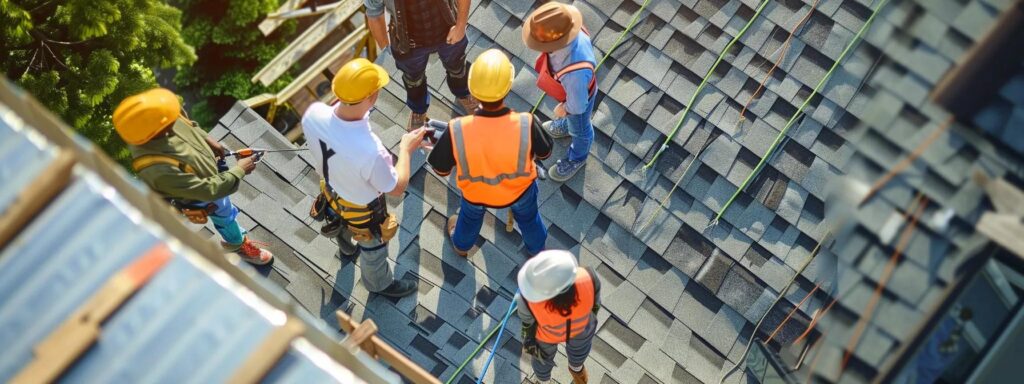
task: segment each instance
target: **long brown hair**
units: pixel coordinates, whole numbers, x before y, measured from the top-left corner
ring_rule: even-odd
[[[550,299],[545,303],[545,307],[549,310],[558,312],[562,316],[568,317],[572,313],[572,309],[579,301],[579,295],[574,283],[569,288],[556,296]]]

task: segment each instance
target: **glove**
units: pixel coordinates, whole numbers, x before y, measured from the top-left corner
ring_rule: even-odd
[[[537,324],[535,323],[528,326],[524,324],[521,329],[521,334],[523,341],[523,353],[533,356],[535,358],[542,360],[544,356],[537,342],[536,337]]]
[[[537,342],[536,338],[532,336],[528,338],[525,338],[523,344],[523,353],[531,356],[536,359],[540,360],[544,360],[544,355]]]

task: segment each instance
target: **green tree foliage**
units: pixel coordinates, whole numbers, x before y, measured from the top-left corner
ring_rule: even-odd
[[[103,148],[110,155],[123,164],[127,164],[130,156],[123,142],[114,132],[111,121],[112,111],[123,98],[156,86],[154,69],[182,66],[195,60],[194,51],[181,37],[181,12],[160,0],[0,0],[0,64],[6,76],[17,82],[70,125]]]
[[[250,81],[253,75],[287,46],[296,31],[295,22],[286,22],[269,36],[264,36],[257,26],[269,13],[274,11],[280,6],[281,0],[174,0],[174,4],[181,8],[185,13],[183,34],[187,42],[197,48],[198,60],[193,67],[180,70],[174,79],[180,91],[194,96],[197,101],[189,106],[191,117],[207,129],[238,100],[281,89],[291,79],[286,75],[268,88]]]

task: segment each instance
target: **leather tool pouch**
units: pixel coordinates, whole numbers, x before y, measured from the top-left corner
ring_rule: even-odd
[[[311,218],[318,222],[325,221],[327,214],[327,210],[330,209],[329,202],[325,195],[321,193],[316,196],[311,206],[309,214]]]
[[[398,221],[396,216],[392,214],[387,214],[387,216],[380,225],[370,225],[369,227],[348,225],[348,229],[353,233],[353,239],[358,242],[368,242],[375,238],[379,238],[382,243],[386,243],[392,239],[397,233],[399,226]]]
[[[172,202],[172,206],[178,209],[180,213],[184,215],[190,222],[197,224],[206,224],[208,221],[208,216],[217,210],[216,204],[210,203],[204,207],[192,205],[185,205],[179,202]]]

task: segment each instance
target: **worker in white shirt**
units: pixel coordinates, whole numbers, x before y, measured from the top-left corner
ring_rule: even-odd
[[[332,88],[339,101],[334,107],[317,101],[308,108],[301,122],[308,146],[315,161],[314,167],[321,177],[321,192],[327,197],[331,208],[343,219],[344,229],[338,237],[340,255],[352,258],[358,256],[363,282],[368,291],[391,297],[400,297],[416,292],[417,286],[415,279],[395,279],[387,260],[387,242],[397,233],[398,225],[396,217],[388,213],[384,195],[403,196],[410,178],[410,156],[421,146],[426,130],[421,128],[403,135],[396,163],[377,136],[371,130],[369,114],[377,99],[379,91],[389,82],[389,76],[383,68],[363,58],[357,58],[344,65],[333,79]]]

